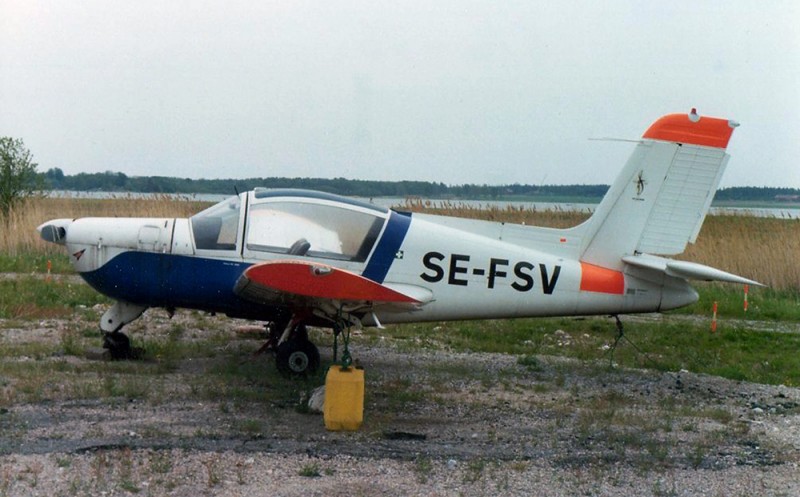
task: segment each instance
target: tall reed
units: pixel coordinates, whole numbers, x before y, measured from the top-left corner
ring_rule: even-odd
[[[558,228],[567,228],[579,224],[590,217],[591,211],[576,211],[555,207],[551,209],[539,209],[510,204],[503,207],[492,204],[480,205],[448,201],[435,201],[410,198],[397,208],[407,211],[482,220]]]
[[[677,258],[705,264],[754,279],[772,288],[784,290],[791,289],[800,290],[800,219],[762,218],[743,215],[720,215],[707,217],[696,243],[688,246],[686,251]]]
[[[0,219],[0,228],[2,232],[0,239],[0,252],[13,256],[25,253],[53,254],[63,252],[60,247],[44,242],[36,231],[36,227],[49,220],[60,218],[99,217],[188,217],[210,204],[186,199],[178,199],[164,195],[148,198],[141,198],[125,195],[104,199],[66,198],[32,198],[21,204],[11,211],[7,219]]]

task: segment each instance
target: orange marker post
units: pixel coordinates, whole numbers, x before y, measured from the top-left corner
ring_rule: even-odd
[[[711,332],[715,334],[717,327],[717,304],[716,300],[713,304],[713,315],[711,325]]]
[[[745,313],[747,312],[748,308],[748,299],[749,285],[745,284],[744,287],[744,297],[743,308]]]
[[[48,283],[49,282],[51,278],[51,274],[52,264],[51,260],[48,260],[47,263],[47,274],[45,279]]]

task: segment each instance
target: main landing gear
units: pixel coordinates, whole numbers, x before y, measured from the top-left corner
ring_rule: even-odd
[[[268,340],[259,350],[257,354],[269,351],[274,352],[277,368],[284,376],[291,377],[305,376],[316,373],[320,365],[320,356],[318,348],[309,340],[305,323],[309,316],[301,313],[288,318],[283,318],[273,321],[267,326],[268,332]],[[333,326],[334,341],[333,348],[333,361],[345,367],[351,366],[352,360],[349,350],[350,330],[352,326],[361,327],[360,320],[352,316],[344,317],[340,310],[332,320]],[[341,336],[343,347],[340,359],[338,353],[338,344]]]
[[[320,365],[320,356],[318,348],[309,340],[306,325],[296,319],[289,320],[273,321],[268,327],[269,335],[267,342],[259,349],[258,353],[271,351],[275,355],[277,370],[286,377],[300,377],[315,373]]]

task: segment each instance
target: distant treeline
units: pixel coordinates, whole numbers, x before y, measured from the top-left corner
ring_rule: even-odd
[[[376,181],[339,178],[293,178],[197,179],[155,176],[128,176],[121,172],[83,173],[66,176],[60,168],[53,168],[42,174],[45,185],[53,190],[159,193],[210,194],[231,194],[259,187],[272,188],[297,188],[318,190],[343,195],[365,197],[416,197],[442,199],[572,199],[599,200],[608,189],[609,185],[538,185],[520,184],[498,185],[449,185],[439,182],[409,181]],[[718,201],[777,202],[800,202],[800,189],[759,187],[733,187],[719,190],[714,199]]]

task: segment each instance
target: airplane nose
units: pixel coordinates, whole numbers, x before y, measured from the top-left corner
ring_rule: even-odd
[[[36,228],[43,240],[53,243],[64,245],[66,242],[66,234],[68,226],[72,223],[73,219],[56,219],[44,223]]]

